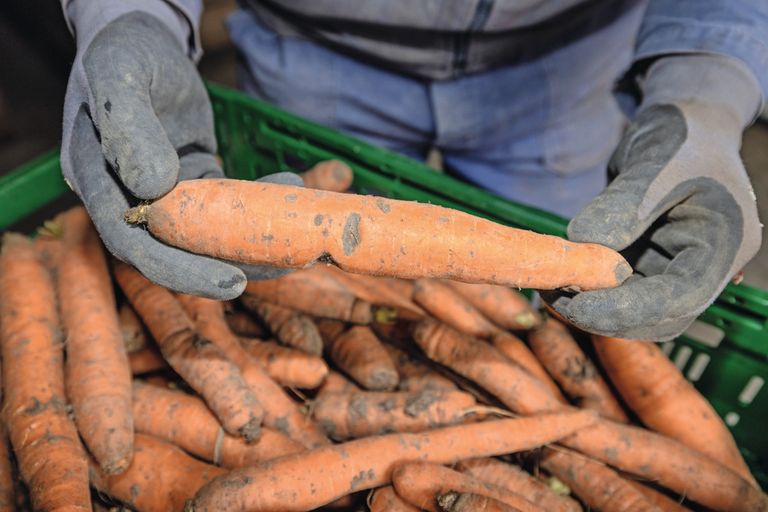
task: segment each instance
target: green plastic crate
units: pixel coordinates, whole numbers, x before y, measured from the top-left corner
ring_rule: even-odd
[[[419,162],[370,145],[286,113],[273,106],[250,98],[238,92],[214,85],[208,85],[214,109],[219,150],[229,176],[242,179],[253,179],[278,171],[303,170],[320,161],[333,158],[347,162],[355,172],[354,188],[360,192],[438,204],[469,212],[505,224],[561,236],[565,233],[566,221],[560,217],[506,200],[435,172]],[[768,377],[768,292],[742,285],[729,285],[714,305],[709,308],[686,335],[663,346],[666,352],[725,419],[763,488],[768,488],[768,436],[763,435],[768,419],[768,390],[764,385]],[[52,152],[0,178],[0,229],[4,229],[62,196],[68,190],[60,176],[57,152]]]

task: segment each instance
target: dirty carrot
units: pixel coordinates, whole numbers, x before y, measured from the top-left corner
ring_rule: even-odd
[[[329,370],[328,374],[323,382],[317,391],[317,396],[328,393],[347,393],[362,390],[354,383],[341,374],[333,370]]]
[[[137,431],[158,437],[182,448],[188,452],[214,464],[229,468],[245,466],[284,455],[303,451],[305,447],[270,428],[263,428],[259,441],[255,443],[248,443],[240,437],[233,436],[224,432],[215,416],[200,399],[182,392],[163,388],[134,381],[133,410]]]
[[[0,512],[12,512],[16,510],[16,480],[12,463],[12,458],[8,444],[7,429],[4,421],[0,421]]]
[[[471,284],[455,281],[446,281],[455,291],[490,320],[500,327],[512,330],[529,329],[540,324],[542,318],[523,294],[504,286],[481,284]]]
[[[154,344],[150,344],[135,352],[127,354],[130,369],[133,375],[138,375],[168,368],[168,364],[165,360],[162,355]]]
[[[351,168],[344,162],[337,160],[326,160],[318,163],[308,170],[300,174],[306,188],[323,190],[337,192],[346,192],[352,184],[354,178],[354,174]]]
[[[322,340],[316,326],[311,318],[305,314],[291,309],[264,301],[251,304],[255,312],[263,321],[277,340],[285,345],[316,356],[321,356],[323,347]]]
[[[657,490],[634,480],[629,480],[630,484],[644,495],[648,500],[656,505],[662,512],[690,512],[690,510],[681,504],[681,500],[671,498]]]
[[[264,412],[254,394],[248,387],[235,364],[227,358],[220,348],[201,336],[179,302],[170,291],[149,281],[136,270],[120,261],[113,266],[116,280],[136,311],[141,317],[156,341],[164,358],[179,375],[196,391],[200,394],[222,423],[225,430],[234,435],[241,435],[250,440],[258,438]]]
[[[437,497],[437,501],[441,511],[446,512],[520,512],[521,509],[515,508],[500,501],[481,494],[448,492]]]
[[[204,463],[186,454],[176,446],[149,435],[137,433],[135,437],[135,451],[132,463],[124,473],[117,475],[106,475],[92,463],[90,472],[92,485],[100,492],[119,500],[138,512],[166,512],[183,510],[186,501],[191,498],[198,489],[214,478],[226,473],[225,469]]]
[[[438,320],[463,333],[482,338],[489,338],[499,331],[498,327],[491,323],[488,319],[448,285],[435,279],[419,279],[415,281],[412,299]]]
[[[593,343],[599,359],[611,381],[627,404],[638,416],[643,423],[653,430],[673,438],[711,457],[732,469],[755,485],[755,480],[741,455],[730,431],[708,401],[703,397],[654,343],[594,336]]]
[[[425,364],[404,351],[391,345],[385,343],[383,346],[387,351],[397,370],[400,378],[398,386],[398,390],[414,392],[425,390],[455,390],[456,386],[453,381],[434,370]]]
[[[87,448],[107,474],[118,473],[127,468],[133,454],[133,423],[130,410],[131,398],[131,376],[106,257],[99,238],[84,208],[78,206],[58,216],[63,230],[61,251],[57,274],[57,288],[61,317],[66,336],[65,384],[67,395],[72,404],[78,430]]]
[[[547,318],[542,325],[530,333],[528,339],[531,349],[550,374],[577,406],[594,410],[607,418],[626,423],[628,418],[622,407],[596,367],[581,348],[565,326],[554,318]]]
[[[227,260],[292,268],[305,268],[319,261],[333,262],[347,272],[405,278],[435,277],[470,282],[501,284],[520,288],[590,290],[617,286],[630,276],[632,268],[617,252],[600,245],[575,243],[556,237],[508,227],[461,212],[434,205],[369,196],[321,191],[286,185],[225,179],[181,181],[172,191],[153,203],[133,208],[126,213],[127,222],[146,224],[151,233],[168,244],[193,252]]]
[[[129,353],[139,351],[147,345],[147,338],[145,329],[135,312],[127,302],[121,305],[118,313],[121,332],[126,352]]]
[[[592,411],[579,411],[513,419],[498,420],[440,428],[423,433],[374,436],[283,457],[248,468],[241,468],[213,481],[199,491],[187,511],[208,512],[227,510],[241,510],[258,511],[281,510],[287,512],[313,509],[350,493],[385,485],[390,481],[393,468],[406,461],[426,461],[447,464],[468,458],[490,456],[515,452],[546,444],[587,426],[596,421]]]
[[[87,461],[74,424],[67,416],[64,380],[64,366],[60,326],[53,280],[40,255],[35,249],[32,242],[22,235],[5,233],[0,256],[0,339],[3,365],[2,379],[4,419],[22,478],[29,487],[34,510],[90,510]]]
[[[370,512],[418,512],[420,510],[406,502],[395,493],[394,489],[391,484],[374,490],[369,503]]]
[[[239,336],[243,336],[255,338],[265,338],[268,334],[265,328],[248,313],[244,311],[226,311],[226,320],[228,325],[233,332]]]
[[[246,353],[264,368],[269,376],[283,386],[310,389],[318,387],[323,381],[328,373],[328,366],[322,358],[304,352],[279,345],[275,342],[240,337],[240,342]]]
[[[369,390],[380,391],[394,390],[397,385],[399,379],[397,371],[389,355],[373,332],[367,326],[354,326],[336,336],[324,336],[323,341],[330,359],[342,370],[364,388]]]

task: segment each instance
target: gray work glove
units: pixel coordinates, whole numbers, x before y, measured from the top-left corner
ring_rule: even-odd
[[[568,225],[569,240],[599,243],[623,252],[635,270],[635,274],[618,288],[574,294],[545,293],[543,298],[575,325],[592,333],[634,339],[666,341],[680,335],[760,249],[762,226],[758,218],[754,192],[739,156],[742,132],[759,110],[761,97],[759,86],[750,71],[737,60],[711,55],[665,57],[652,64],[641,86],[644,96],[639,112],[615,151],[608,169],[615,178],[607,189],[582,210]]]
[[[79,48],[67,91],[62,149],[62,171],[67,182],[83,201],[105,245],[112,254],[135,267],[151,280],[176,291],[223,300],[241,295],[248,279],[271,278],[284,273],[276,269],[257,267],[240,268],[228,263],[190,253],[162,244],[142,228],[128,225],[123,220],[124,212],[139,201],[155,199],[170,191],[179,180],[224,176],[214,157],[216,147],[211,106],[202,82],[191,59],[185,54],[183,32],[174,11],[162,2],[156,2],[160,8],[158,14],[138,11],[127,12],[111,20],[87,41],[87,46],[82,48],[77,25]],[[269,177],[274,181],[301,185],[301,180],[295,175],[283,173]]]

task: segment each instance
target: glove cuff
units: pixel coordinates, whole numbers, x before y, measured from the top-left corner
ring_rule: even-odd
[[[690,103],[699,104],[726,110],[734,116],[742,129],[751,124],[760,113],[762,97],[760,86],[755,76],[747,66],[737,59],[720,55],[708,54],[665,56],[651,65],[640,85],[644,96],[639,111],[654,105]]]

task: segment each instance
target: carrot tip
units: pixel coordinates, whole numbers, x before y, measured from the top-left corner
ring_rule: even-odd
[[[125,214],[124,219],[127,223],[132,224],[146,224],[147,221],[148,205],[141,205],[128,209]]]
[[[240,429],[241,434],[248,443],[253,442],[259,439],[261,435],[261,422],[257,418],[253,418]]]
[[[525,312],[515,316],[514,320],[519,324],[521,328],[525,329],[529,329],[534,327],[539,324],[539,318],[532,312]]]

